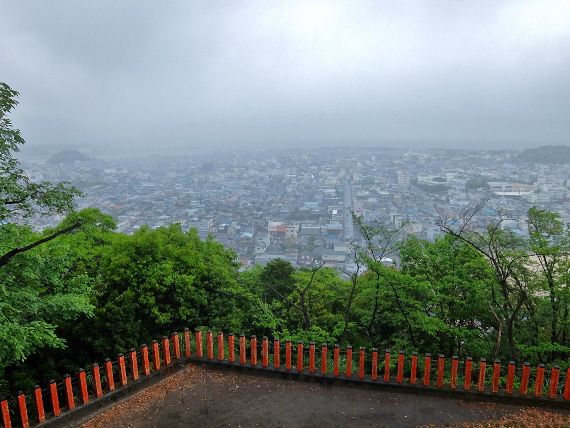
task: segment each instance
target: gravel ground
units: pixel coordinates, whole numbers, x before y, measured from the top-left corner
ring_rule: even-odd
[[[252,375],[234,371],[205,367],[189,366],[182,371],[100,412],[78,425],[84,428],[131,427],[181,427],[185,426],[218,427],[328,427],[354,425],[359,427],[376,426],[396,427],[441,426],[454,426],[467,428],[482,427],[570,427],[570,412],[565,412],[486,403],[469,402],[425,395],[403,394],[335,385],[328,385]]]

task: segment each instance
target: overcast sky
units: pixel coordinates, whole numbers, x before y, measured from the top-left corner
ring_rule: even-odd
[[[20,104],[13,118],[31,147],[43,144],[89,144],[133,150],[175,148],[305,145],[359,145],[489,147],[522,147],[570,142],[570,1],[533,0],[525,1],[276,1],[56,1],[0,0],[0,78],[21,93]]]

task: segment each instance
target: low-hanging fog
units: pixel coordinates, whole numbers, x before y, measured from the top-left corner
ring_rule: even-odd
[[[418,1],[121,1],[82,2],[53,0],[48,2],[2,2],[0,38],[0,78],[21,93],[20,104],[13,115],[14,125],[21,129],[31,148],[49,145],[79,145],[135,152],[180,151],[210,148],[257,147],[365,145],[520,148],[546,144],[568,143],[570,119],[570,2],[553,0],[452,2]]]

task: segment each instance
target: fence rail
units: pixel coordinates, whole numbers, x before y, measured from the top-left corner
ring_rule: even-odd
[[[177,333],[152,341],[150,349],[145,343],[138,349],[131,349],[126,355],[118,354],[116,360],[105,359],[102,367],[95,362],[89,370],[80,369],[73,377],[66,373],[59,382],[52,380],[44,390],[39,385],[29,394],[19,392],[15,398],[0,400],[3,428],[20,426],[24,428],[50,421],[70,411],[101,399],[106,395],[133,382],[140,382],[151,375],[171,367],[176,362],[201,362],[303,375],[326,379],[340,379],[370,384],[398,386],[412,386],[427,390],[446,390],[451,394],[456,393],[502,397],[513,397],[533,403],[554,403],[570,408],[570,367],[566,371],[563,382],[560,367],[554,366],[547,370],[543,363],[532,369],[527,361],[518,367],[512,360],[504,366],[498,359],[489,364],[483,357],[477,364],[469,357],[462,361],[456,356],[448,358],[441,354],[434,357],[430,354],[420,357],[416,352],[407,357],[401,350],[395,356],[387,349],[381,356],[375,347],[369,351],[362,347],[354,354],[352,346],[347,346],[343,351],[339,345],[334,345],[331,354],[326,343],[318,347],[313,343],[297,342],[295,350],[292,341],[286,340],[284,345],[278,338],[273,339],[272,347],[265,335],[259,344],[256,335],[250,336],[248,345],[245,335],[239,335],[237,346],[234,334],[218,333],[215,341],[212,331],[205,332],[205,356],[202,330],[196,330],[193,335],[187,327],[181,336]]]

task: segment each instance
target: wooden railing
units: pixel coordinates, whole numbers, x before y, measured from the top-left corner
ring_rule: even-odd
[[[271,346],[267,337],[263,337],[259,344],[256,336],[251,336],[248,341],[240,334],[237,345],[233,334],[218,333],[215,341],[212,331],[205,332],[205,356],[203,332],[197,329],[193,334],[186,328],[181,337],[176,333],[153,342],[150,348],[144,344],[138,349],[131,349],[126,355],[118,354],[116,360],[105,359],[102,367],[95,362],[89,370],[80,369],[74,376],[64,375],[59,382],[52,380],[46,388],[37,385],[32,393],[19,392],[15,398],[0,400],[3,426],[7,428],[18,426],[25,427],[45,423],[83,406],[87,406],[134,383],[139,383],[179,362],[190,362],[223,365],[229,367],[242,368],[328,380],[341,380],[350,382],[430,392],[443,391],[462,397],[525,401],[531,404],[546,404],[553,403],[570,408],[570,367],[564,375],[556,365],[548,369],[542,364],[532,368],[528,363],[517,364],[512,361],[505,365],[496,360],[489,364],[485,359],[475,362],[469,357],[461,361],[456,355],[449,358],[440,354],[434,357],[426,353],[421,359],[416,352],[406,356],[402,351],[394,355],[387,349],[381,356],[376,348],[369,350],[361,348],[355,353],[350,345],[343,349],[335,344],[331,353],[327,345],[319,346],[297,342],[295,351],[292,341],[288,340],[283,344],[278,338],[273,339]]]

